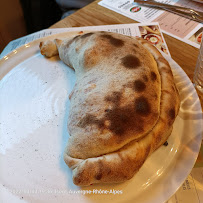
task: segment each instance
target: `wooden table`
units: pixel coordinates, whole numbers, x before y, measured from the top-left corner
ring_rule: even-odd
[[[121,15],[97,4],[101,0],[97,0],[92,3],[81,9],[71,15],[51,26],[50,28],[57,28],[74,27],[91,26],[102,25],[119,24],[136,23],[136,21]],[[192,80],[199,50],[196,48],[191,46],[168,35],[164,34],[164,37],[167,44],[172,57],[182,68],[186,73],[191,80]],[[197,161],[196,165],[203,166],[203,145],[202,145],[199,157]],[[201,103],[203,109],[203,98],[199,95]]]

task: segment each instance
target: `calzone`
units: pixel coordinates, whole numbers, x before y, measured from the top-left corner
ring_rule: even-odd
[[[68,122],[69,139],[64,154],[64,159],[67,165],[72,169],[73,175],[73,182],[77,185],[89,185],[95,183],[115,183],[124,181],[130,179],[141,167],[149,155],[166,142],[167,139],[171,133],[173,124],[179,110],[180,101],[179,96],[169,64],[154,46],[142,38],[135,38],[119,34],[107,32],[91,32],[77,35],[72,38],[54,40],[40,43],[40,49],[42,54],[48,57],[58,54],[61,60],[70,67],[75,70],[76,78],[76,83],[70,95],[70,108]]]

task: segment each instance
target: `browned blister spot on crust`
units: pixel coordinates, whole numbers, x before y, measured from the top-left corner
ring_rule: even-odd
[[[87,177],[89,176],[88,173],[89,172],[83,169],[78,172],[77,176],[74,176],[73,181],[75,185],[80,185],[82,182],[83,184],[87,182],[88,183]]]
[[[169,111],[169,117],[173,120],[174,120],[176,115],[175,114],[175,108],[171,108]]]
[[[175,107],[171,107],[173,108],[168,109],[166,113],[167,113],[168,117],[168,124],[170,127],[173,123],[175,119],[176,115]]]
[[[135,80],[134,83],[134,90],[137,92],[141,92],[145,90],[146,88],[146,84],[140,80]]]
[[[100,159],[98,162],[98,166],[99,170],[97,174],[95,176],[96,181],[97,180],[101,180],[102,176],[103,176],[102,173],[104,166],[103,167],[103,163]]]
[[[109,41],[112,45],[116,47],[120,47],[124,46],[124,41],[120,39],[115,38],[108,34],[102,34],[101,37],[109,40]]]
[[[157,79],[157,76],[155,72],[151,71],[151,80],[154,81]]]
[[[143,116],[147,116],[151,113],[151,109],[150,105],[148,101],[145,97],[142,96],[138,98],[135,100],[135,112],[140,115]]]
[[[110,121],[110,126],[109,124],[108,129],[117,135],[123,135],[129,130],[134,130],[137,132],[139,132],[143,130],[141,121],[140,123],[139,123],[135,116],[134,110],[132,107],[129,106],[125,107],[115,107],[110,111],[106,113],[105,117]]]
[[[154,141],[153,141],[155,146],[156,146],[161,142],[163,134],[162,133],[158,133],[154,135]]]
[[[125,68],[132,69],[138,68],[140,65],[140,60],[134,55],[129,54],[129,55],[126,56],[121,59],[122,64]]]
[[[93,47],[92,49],[89,49],[85,51],[84,56],[84,66],[87,68],[91,68],[98,64],[99,60],[99,55],[98,50]]]
[[[96,175],[95,178],[96,180],[100,180],[102,177],[102,173],[100,173]]]

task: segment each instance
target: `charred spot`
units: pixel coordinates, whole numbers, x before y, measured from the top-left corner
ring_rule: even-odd
[[[169,111],[169,116],[172,120],[175,119],[175,109],[173,108],[172,107]]]
[[[141,92],[145,90],[146,88],[146,87],[145,83],[140,80],[135,80],[134,83],[134,90],[138,92]]]
[[[148,100],[144,97],[143,96],[138,98],[135,100],[135,112],[140,115],[143,116],[148,116],[150,114],[151,110],[150,104],[149,104]]]
[[[106,34],[101,35],[102,37],[108,39],[110,43],[114,46],[118,47],[122,47],[124,45],[124,41],[120,39],[115,38],[110,35]]]
[[[151,71],[151,80],[154,81],[157,79],[157,76],[155,72]]]
[[[96,175],[95,178],[96,180],[100,180],[102,177],[102,173],[100,173]]]
[[[125,130],[123,127],[124,126],[120,126],[112,124],[111,126],[110,124],[109,130],[111,130],[113,132],[115,133],[113,134],[120,135],[124,134]]]
[[[88,37],[94,34],[95,33],[90,33],[92,32],[81,35],[82,40],[83,39]]]
[[[120,102],[121,96],[121,92],[113,92],[112,95],[109,95],[105,97],[105,99],[107,102],[118,103]]]
[[[126,56],[121,59],[122,61],[122,65],[127,68],[129,69],[133,69],[138,67],[139,65],[140,67],[140,60],[135,56],[130,54]]]
[[[118,136],[124,135],[127,131],[132,130],[135,132],[139,132],[143,130],[142,126],[142,122],[136,118],[135,112],[133,112],[133,107],[129,106],[124,107],[120,107],[116,105],[111,111],[106,113],[105,118],[110,121],[110,126],[109,124],[108,129]]]
[[[102,177],[102,173],[104,166],[103,167],[103,163],[100,159],[98,162],[98,171],[96,175],[95,174],[95,179],[98,180],[100,180]]]
[[[168,146],[168,142],[167,141],[162,145],[167,146]]]
[[[80,176],[79,175],[75,177],[74,176],[73,182],[76,184],[80,184],[82,180]]]

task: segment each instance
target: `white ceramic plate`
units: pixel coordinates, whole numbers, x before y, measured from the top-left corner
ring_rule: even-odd
[[[101,184],[84,187],[77,187],[72,182],[71,171],[66,165],[63,160],[63,152],[68,138],[67,127],[67,123],[69,104],[68,96],[75,83],[74,71],[62,63],[58,57],[47,59],[40,55],[38,46],[40,39],[17,49],[0,60],[0,157],[0,202],[23,202],[42,203],[47,202],[51,203],[66,202],[102,202],[106,203],[111,202],[117,203],[118,202],[161,203],[169,199],[176,191],[188,175],[192,168],[196,160],[200,147],[202,132],[202,116],[200,102],[191,82],[183,71],[172,59],[168,58],[172,68],[177,86],[180,92],[181,101],[181,106],[179,114],[174,124],[173,132],[168,140],[168,146],[162,146],[149,157],[140,170],[132,179],[120,184]],[[66,34],[62,33],[55,36],[50,36],[42,40],[54,38],[63,38]],[[67,35],[70,36],[74,35],[74,33]]]

